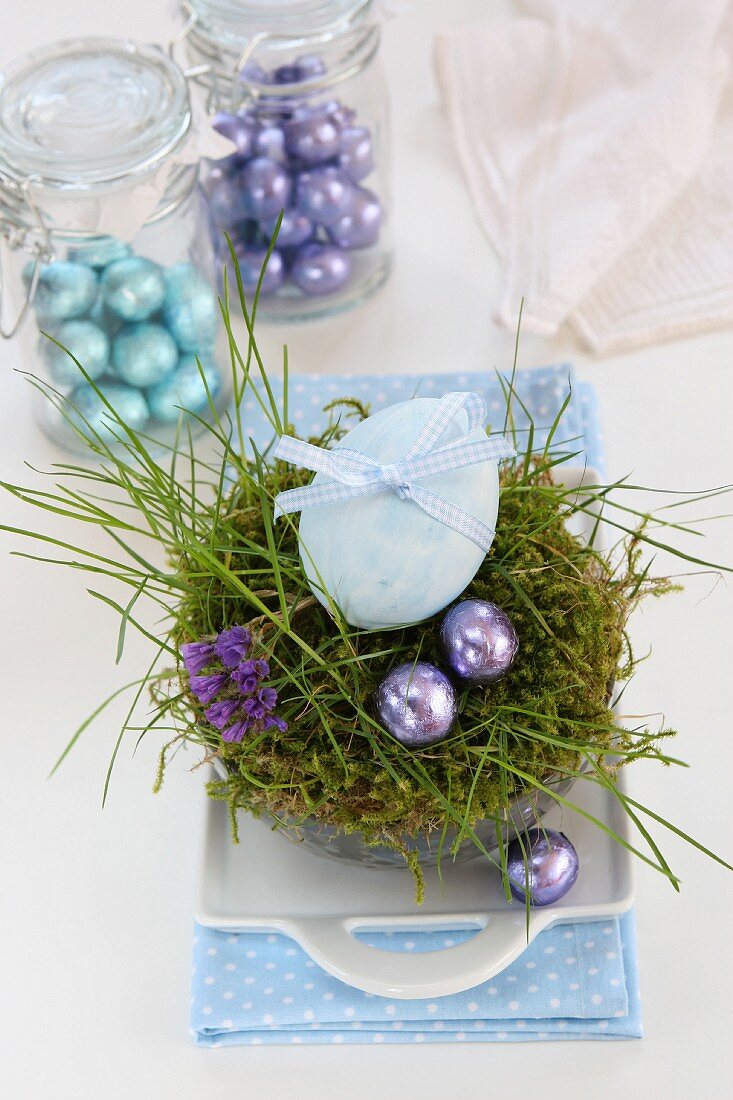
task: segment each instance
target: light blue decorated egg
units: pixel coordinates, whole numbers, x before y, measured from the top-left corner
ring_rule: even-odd
[[[114,418],[95,389],[87,383],[82,383],[72,393],[69,400],[83,419],[80,425],[83,431],[88,432],[90,427],[107,443],[113,442],[118,438],[125,439],[124,430]],[[149,411],[144,395],[137,389],[121,384],[109,383],[98,387],[123,421],[133,430],[138,431],[145,427],[149,417]],[[73,408],[69,411],[73,418]]]
[[[97,293],[97,275],[88,265],[66,261],[57,261],[53,263],[42,266],[38,280],[33,304],[37,314],[43,319],[64,320],[81,316],[88,312],[94,304]],[[32,277],[32,264],[28,264],[24,272],[24,278],[28,283]]]
[[[218,368],[214,364],[201,363],[206,384],[201,376],[196,359],[193,355],[183,355],[180,360],[177,369],[162,381],[147,391],[148,402],[151,413],[157,420],[167,424],[176,424],[183,409],[199,414],[210,407],[206,389],[206,385],[213,400],[221,390],[222,382]]]
[[[97,379],[104,373],[109,363],[110,346],[108,336],[99,326],[88,320],[68,320],[54,330],[53,335],[63,349],[48,339],[42,338],[42,354],[53,382],[60,385],[72,385],[83,379],[75,360],[79,362],[91,379]]]
[[[327,608],[329,604],[324,588],[350,625],[371,629],[385,629],[430,618],[458,597],[472,580],[486,555],[483,549],[463,535],[428,515],[415,503],[391,490],[339,503],[307,508],[301,514],[299,531],[303,567],[314,594]],[[382,410],[355,426],[335,447],[354,449],[386,465],[403,458],[439,402],[425,398],[400,403]],[[419,483],[482,521],[494,530],[499,498],[498,465],[490,460],[420,479]],[[463,437],[470,443],[486,436],[480,427],[468,434],[468,415],[461,409],[440,439],[440,446]],[[329,481],[325,474],[315,474],[314,485]]]
[[[127,321],[140,321],[148,319],[162,307],[165,296],[165,283],[162,270],[156,263],[139,256],[129,256],[112,263],[104,269],[101,279],[101,290],[104,303],[113,313]]]
[[[125,327],[114,340],[112,352],[112,360],[115,372],[124,382],[134,386],[145,387],[158,383],[176,367],[178,360],[178,350],[175,342],[166,328],[162,325],[148,322],[142,322]]]
[[[209,350],[215,343],[217,323],[217,303],[214,291],[190,263],[179,263],[167,270],[165,276],[166,291],[164,312],[165,322],[181,350],[191,352]]]

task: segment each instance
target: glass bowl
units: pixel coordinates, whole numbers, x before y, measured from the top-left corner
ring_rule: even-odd
[[[384,845],[369,845],[361,832],[346,833],[339,827],[312,818],[283,820],[265,814],[259,819],[269,828],[279,832],[289,841],[320,857],[341,860],[364,866],[406,868],[404,854]],[[557,804],[555,795],[564,797],[575,783],[575,778],[553,775],[543,782],[553,793],[536,791],[513,800],[503,821],[496,818],[481,820],[474,825],[473,832],[489,855],[497,853],[501,843],[507,843],[539,822]],[[408,852],[416,852],[419,865],[428,867],[437,865],[442,830],[437,829],[427,835],[404,836],[405,847]],[[458,832],[453,828],[446,831],[442,846],[442,858],[462,864],[484,855],[481,849],[470,839],[463,839],[455,855],[450,851]],[[213,765],[219,779],[225,780],[229,778],[225,765],[217,758],[213,758]]]

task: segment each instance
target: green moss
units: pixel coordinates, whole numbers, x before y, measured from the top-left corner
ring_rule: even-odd
[[[259,653],[270,660],[287,733],[273,731],[241,744],[224,744],[191,697],[184,700],[209,748],[224,762],[230,778],[210,784],[210,793],[254,814],[267,812],[289,825],[311,817],[347,832],[362,832],[368,844],[385,844],[407,856],[404,839],[462,825],[464,836],[478,820],[503,817],[511,800],[556,773],[576,772],[588,755],[608,771],[608,749],[650,752],[651,740],[638,741],[617,729],[610,706],[612,687],[622,666],[627,675],[634,665],[624,637],[628,613],[642,594],[667,590],[666,582],[650,582],[638,572],[638,550],[632,541],[620,566],[611,567],[606,558],[571,535],[566,526],[568,495],[553,484],[547,473],[517,464],[504,470],[497,534],[490,552],[465,594],[498,602],[511,617],[521,641],[518,659],[508,676],[490,687],[468,687],[460,692],[460,721],[449,739],[416,753],[405,748],[378,727],[372,708],[374,689],[391,666],[419,658],[440,664],[438,618],[398,631],[359,631],[337,624],[310,595],[300,568],[294,527],[281,523],[275,531],[278,576],[267,548],[269,520],[249,477],[244,477],[226,506],[226,523],[212,533],[212,543],[230,573],[240,572],[271,612],[279,612],[278,585],[283,587],[290,614],[290,633],[277,628],[262,614],[254,615],[250,596],[236,597],[230,585],[183,566],[182,575],[193,591],[181,608],[176,644],[212,634],[234,622],[251,626]],[[268,496],[310,476],[279,465],[263,473]]]

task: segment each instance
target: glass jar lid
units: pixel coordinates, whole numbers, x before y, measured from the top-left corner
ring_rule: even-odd
[[[213,37],[240,48],[255,35],[266,34],[272,42],[281,39],[306,42],[310,37],[321,35],[353,21],[372,5],[372,0],[186,0],[200,27]]]
[[[152,171],[185,139],[192,120],[186,78],[178,65],[158,47],[137,44],[124,40],[89,38],[59,43],[28,53],[0,74],[0,157],[5,171],[18,180],[33,178],[46,184],[81,189]]]

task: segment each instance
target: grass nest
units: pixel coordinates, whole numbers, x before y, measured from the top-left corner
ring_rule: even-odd
[[[625,630],[629,615],[641,597],[670,590],[667,580],[650,580],[639,564],[641,543],[629,538],[615,560],[570,532],[567,521],[574,512],[592,510],[592,500],[553,481],[551,461],[526,458],[503,466],[497,533],[489,553],[464,594],[497,602],[511,618],[520,640],[519,656],[507,677],[489,686],[459,687],[459,719],[449,738],[421,750],[407,749],[379,725],[372,706],[375,688],[392,666],[421,659],[441,665],[438,616],[414,626],[388,631],[354,629],[330,615],[310,593],[300,564],[296,524],[288,520],[273,527],[268,504],[280,490],[308,482],[310,475],[278,463],[244,468],[207,538],[226,571],[223,578],[201,571],[198,561],[184,556],[177,561],[180,577],[189,594],[182,602],[174,636],[175,646],[214,635],[235,624],[249,627],[254,639],[254,656],[267,658],[286,731],[272,729],[238,743],[225,743],[190,690],[185,669],[179,668],[179,718],[187,714],[187,736],[199,736],[211,756],[223,762],[227,777],[210,782],[209,794],[228,802],[235,831],[237,810],[268,815],[288,829],[313,820],[401,853],[420,878],[411,839],[451,833],[453,851],[465,840],[480,845],[473,826],[486,819],[505,822],[512,800],[542,786],[552,776],[594,775],[610,782],[619,763],[657,752],[657,740],[672,731],[632,733],[618,728],[611,708],[614,684],[632,673],[634,661]],[[232,573],[246,581],[247,592],[238,597],[231,584]],[[334,430],[311,442],[327,446],[340,432]],[[252,591],[268,612],[253,615]]]

